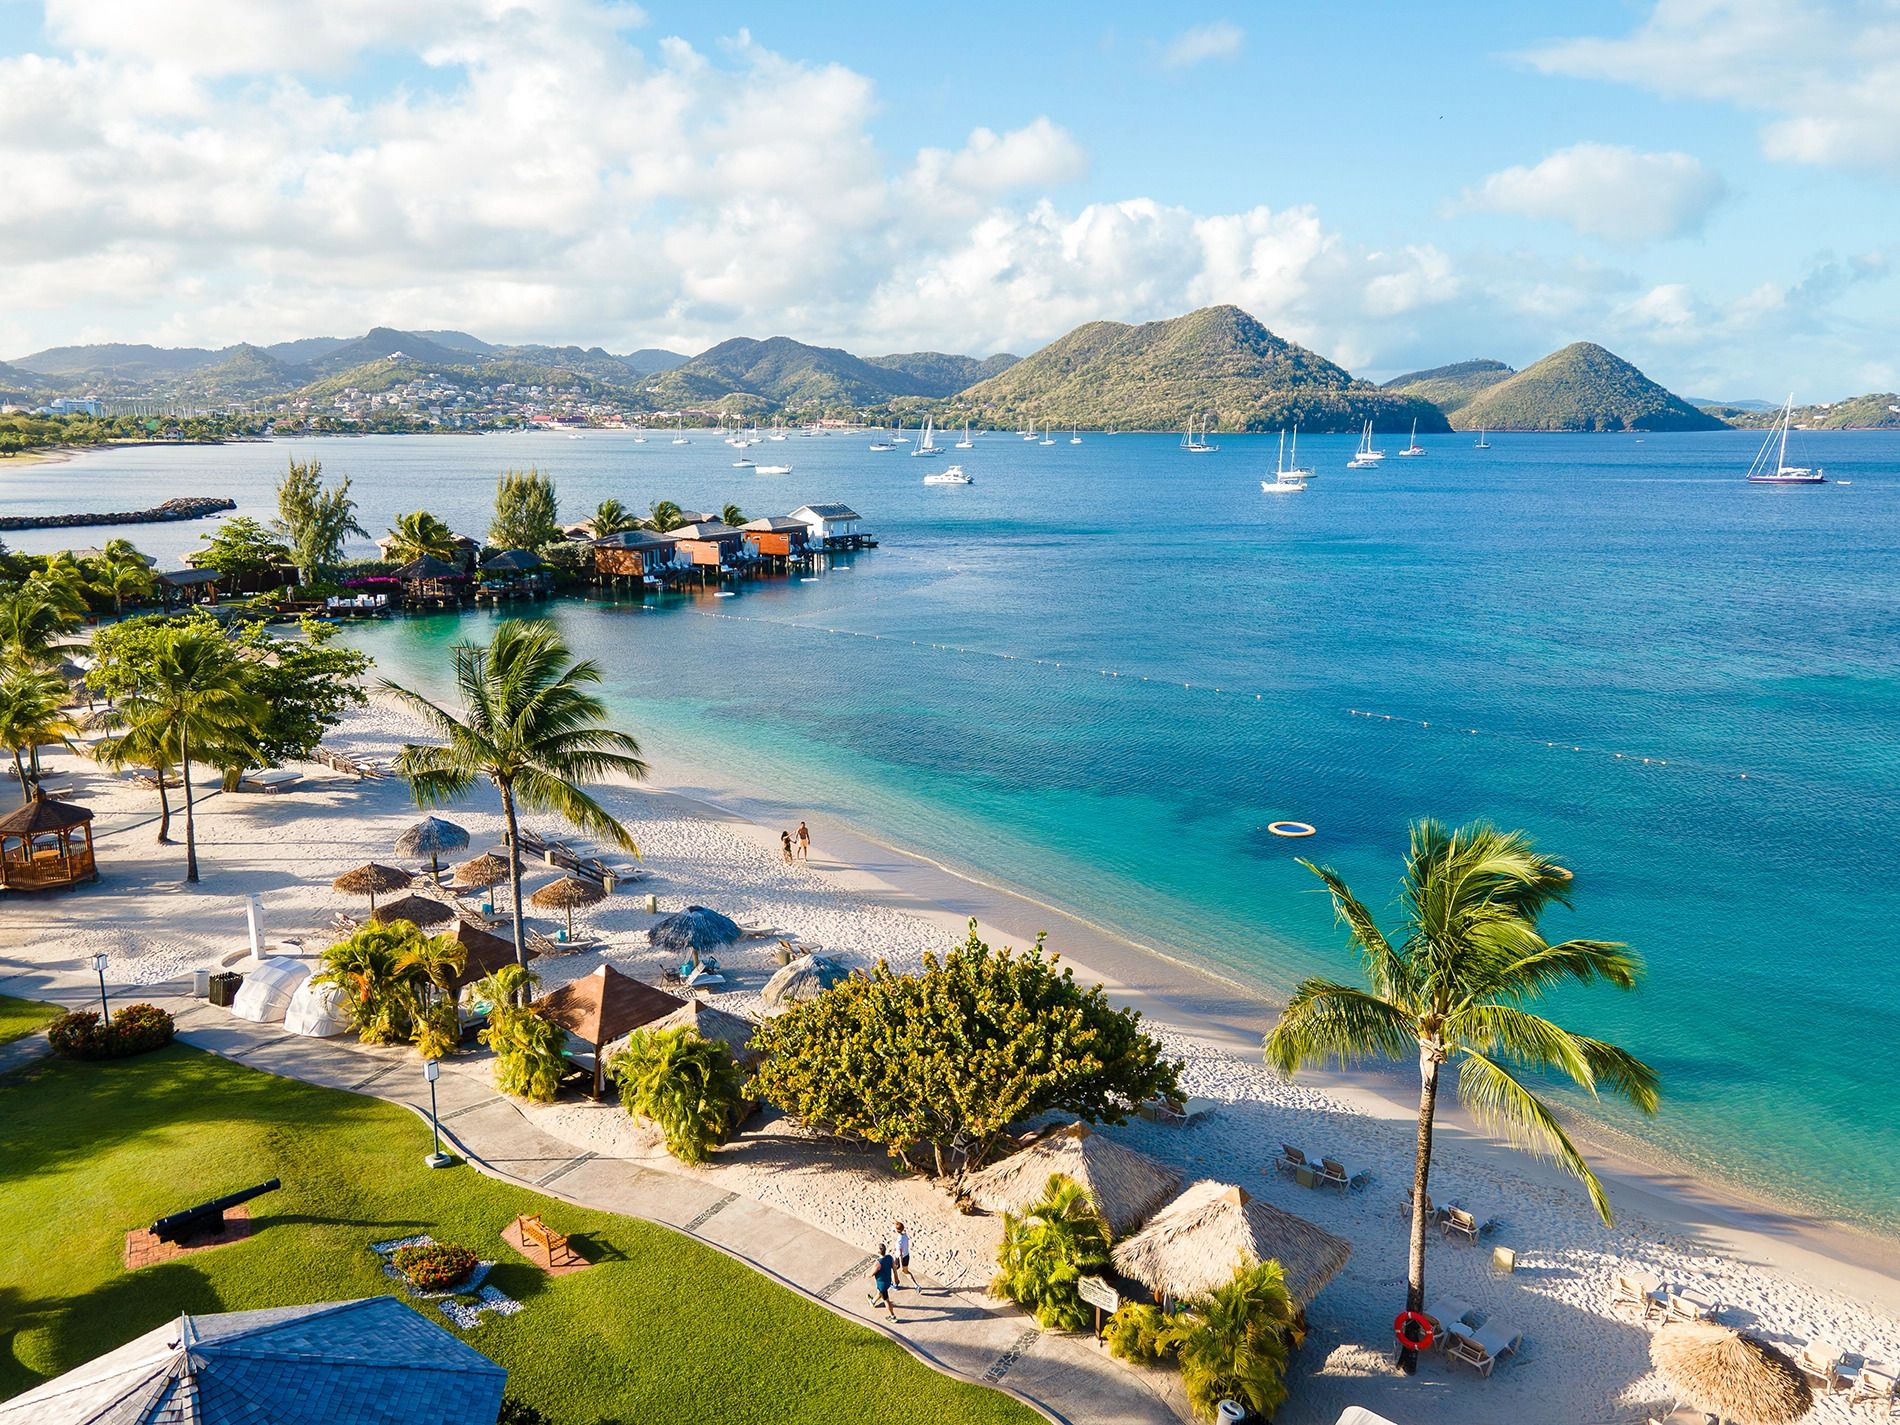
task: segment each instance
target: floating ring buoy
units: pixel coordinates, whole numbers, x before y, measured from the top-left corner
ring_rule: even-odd
[[[1399,1314],[1394,1320],[1393,1329],[1402,1346],[1418,1350],[1427,1350],[1433,1345],[1436,1333],[1435,1323],[1423,1313],[1407,1311]]]
[[[1310,837],[1316,834],[1316,828],[1310,824],[1296,821],[1277,821],[1269,824],[1267,828],[1271,834],[1281,837],[1292,838]]]
[[[1574,879],[1573,873],[1568,868],[1553,864],[1547,867],[1550,873],[1562,881],[1568,882]]]

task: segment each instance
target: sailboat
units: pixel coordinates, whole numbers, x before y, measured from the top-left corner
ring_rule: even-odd
[[[966,449],[973,448],[974,443],[971,435],[970,422],[966,420],[962,438],[955,446],[959,449]]]
[[[1070,445],[1078,445],[1082,443],[1082,439],[1079,434],[1078,430],[1072,429],[1072,433],[1069,442]]]
[[[1474,444],[1474,448],[1479,449],[1487,449],[1492,448],[1486,437],[1486,429],[1481,427],[1479,438]]]
[[[683,418],[676,428],[676,434],[671,443],[675,446],[691,445],[691,440],[684,434]]]
[[[881,435],[869,445],[869,450],[875,452],[888,452],[895,449],[895,445],[887,438]]]
[[[1361,442],[1354,456],[1348,463],[1348,468],[1357,469],[1376,468],[1384,457],[1384,452],[1374,449],[1372,445],[1372,422],[1368,419],[1364,424]]]
[[[1791,467],[1786,463],[1787,443],[1791,423],[1792,392],[1784,407],[1783,417],[1778,429],[1770,432],[1745,476],[1749,482],[1786,485],[1826,483],[1823,471],[1819,468]],[[1775,453],[1770,460],[1770,450]]]
[[[1302,491],[1307,488],[1307,472],[1297,469],[1297,452],[1295,443],[1295,468],[1289,468],[1286,463],[1287,434],[1284,427],[1280,435],[1279,451],[1275,478],[1271,481],[1263,479],[1260,483],[1263,492],[1276,493]]]
[[[914,457],[926,457],[941,454],[941,448],[937,446],[934,440],[934,418],[927,418],[921,440],[917,447],[910,454]]]
[[[1056,441],[1052,434],[1049,426],[1045,423],[1041,437],[1037,443],[1041,446],[1052,446],[1056,444]]]
[[[1206,439],[1206,420],[1202,418],[1199,432],[1197,433],[1194,419],[1191,418],[1180,447],[1190,453],[1206,453],[1218,450],[1218,445],[1209,443]]]
[[[900,419],[900,423],[895,434],[892,438],[894,444],[911,444],[911,438],[904,433],[904,427]]]
[[[774,426],[768,439],[775,442],[785,441],[788,437],[783,427],[782,419],[775,419]]]
[[[1032,418],[1027,430],[1021,433],[1022,439],[1029,442],[1033,442],[1037,440],[1037,433],[1035,429],[1035,424]]]
[[[1400,458],[1415,458],[1425,456],[1428,452],[1418,444],[1416,437],[1417,421],[1415,417],[1412,427],[1411,439],[1407,447],[1397,453]]]

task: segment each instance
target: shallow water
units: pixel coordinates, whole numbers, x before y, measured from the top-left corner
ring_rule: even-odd
[[[813,579],[635,604],[565,602],[555,612],[577,649],[600,658],[625,719],[664,755],[708,764],[1271,989],[1351,967],[1300,854],[1335,864],[1375,906],[1388,902],[1409,817],[1486,817],[1528,829],[1577,873],[1576,906],[1553,930],[1630,941],[1651,967],[1640,993],[1565,992],[1554,1012],[1650,1058],[1665,1073],[1667,1111],[1643,1136],[1664,1151],[1890,1231],[1900,1231],[1900,1095],[1891,1074],[1900,1033],[1900,853],[1900,590],[1900,436],[1840,432],[1801,437],[1801,462],[1825,465],[1836,484],[1807,490],[1752,489],[1738,480],[1759,438],[1745,433],[1636,437],[1495,436],[1489,452],[1440,436],[1425,459],[1348,472],[1349,437],[1300,442],[1320,476],[1303,495],[1262,495],[1275,443],[1227,437],[1216,454],[1185,458],[1172,437],[1100,436],[1044,449],[998,434],[956,453],[977,484],[924,489],[921,462],[839,435],[757,448],[796,467],[782,478],[731,469],[731,450],[702,434],[691,448],[594,431],[578,442],[551,436],[389,438],[115,452],[0,474],[0,512],[129,507],[180,494],[230,494],[260,517],[290,451],[348,473],[372,530],[417,504],[480,534],[499,469],[534,462],[554,472],[570,516],[611,493],[637,508],[659,498],[778,514],[806,500],[843,499],[862,511],[885,544]],[[488,615],[394,621],[358,633],[391,675],[433,682],[457,638],[480,636]],[[168,557],[199,543],[208,524],[123,531]],[[5,537],[20,549],[102,541],[111,531]],[[1278,817],[1313,822],[1319,834],[1295,843],[1265,832]]]

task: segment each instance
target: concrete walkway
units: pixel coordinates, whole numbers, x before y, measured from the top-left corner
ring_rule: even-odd
[[[680,1231],[749,1265],[779,1284],[889,1337],[944,1373],[1002,1389],[1063,1425],[1176,1425],[1180,1417],[1146,1379],[1119,1364],[1089,1338],[1043,1333],[1018,1308],[981,1295],[928,1285],[894,1293],[900,1320],[895,1328],[868,1300],[872,1256],[788,1213],[709,1183],[634,1161],[582,1152],[540,1130],[494,1088],[483,1061],[442,1074],[436,1086],[440,1127],[447,1146],[485,1174],[576,1204],[643,1219]],[[269,1073],[400,1104],[427,1118],[430,1092],[412,1048],[290,1036],[278,1025],[252,1025],[168,985],[126,992],[173,1012],[181,1042]],[[82,992],[42,981],[23,988],[24,977],[0,978],[0,992],[75,1003]]]

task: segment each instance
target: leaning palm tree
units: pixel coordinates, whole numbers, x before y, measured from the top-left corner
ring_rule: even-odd
[[[678,528],[684,523],[682,509],[676,502],[669,500],[653,502],[646,522],[649,528],[658,533],[666,533]]]
[[[729,503],[722,507],[720,518],[722,522],[735,528],[745,523],[745,517],[740,507],[736,504]]]
[[[590,689],[602,676],[592,660],[574,661],[555,627],[546,621],[511,620],[500,624],[488,646],[460,645],[455,650],[461,716],[387,680],[381,686],[423,717],[446,745],[406,745],[395,763],[421,808],[441,806],[465,794],[478,779],[486,778],[499,791],[507,830],[514,938],[518,963],[526,965],[517,817],[518,806],[550,812],[578,828],[604,836],[637,856],[631,835],[580,783],[618,772],[636,778],[647,772],[634,736],[605,726],[606,706]]]
[[[387,533],[385,551],[387,559],[405,564],[427,556],[452,563],[458,554],[456,535],[449,526],[429,512],[418,510],[398,517]]]
[[[156,841],[162,845],[170,844],[171,812],[168,793],[168,778],[176,763],[177,745],[163,727],[145,724],[135,727],[124,727],[119,712],[110,709],[103,717],[103,726],[122,729],[100,740],[93,749],[94,760],[117,771],[129,768],[150,768],[160,802]]]
[[[594,538],[601,539],[636,528],[640,525],[640,519],[619,500],[610,498],[600,501],[588,522]]]
[[[56,743],[70,747],[70,738],[78,733],[76,722],[65,706],[68,688],[56,674],[17,665],[0,678],[0,747],[10,753],[24,800],[31,800],[25,753],[44,744]]]
[[[1619,943],[1582,939],[1549,944],[1538,931],[1538,917],[1551,903],[1567,903],[1571,873],[1536,852],[1526,834],[1477,823],[1456,830],[1426,819],[1414,825],[1399,900],[1403,919],[1395,944],[1333,869],[1302,861],[1323,882],[1362,959],[1369,989],[1313,978],[1301,982],[1264,1045],[1267,1061],[1287,1074],[1315,1064],[1417,1058],[1421,1078],[1414,1177],[1407,1310],[1423,1310],[1428,1186],[1435,1109],[1442,1066],[1456,1061],[1459,1098],[1480,1122],[1530,1149],[1556,1158],[1583,1183],[1604,1222],[1612,1220],[1607,1193],[1551,1110],[1513,1070],[1556,1070],[1595,1095],[1605,1087],[1647,1114],[1657,1109],[1656,1071],[1623,1049],[1564,1029],[1524,1007],[1565,980],[1634,988],[1641,963]],[[1406,1348],[1400,1362],[1408,1373],[1416,1369],[1416,1350]]]

